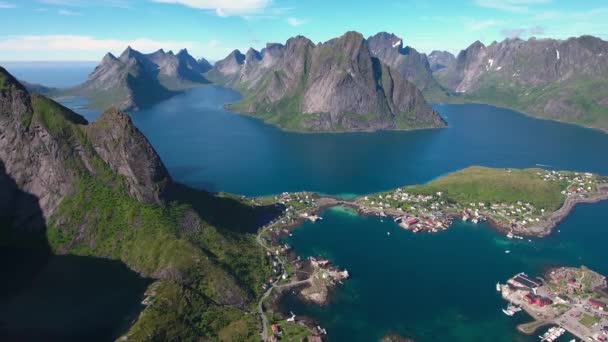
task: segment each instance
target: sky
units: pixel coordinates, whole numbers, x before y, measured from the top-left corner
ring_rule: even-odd
[[[0,61],[99,61],[107,51],[119,55],[128,45],[143,52],[151,52],[160,48],[177,51],[185,47],[193,56],[215,61],[223,58],[236,48],[245,51],[250,47],[261,49],[269,42],[284,43],[290,36],[303,35],[315,42],[323,42],[353,30],[369,36],[381,31],[391,32],[402,38],[405,44],[427,53],[433,50],[445,50],[456,53],[478,40],[486,44],[508,38],[520,37],[526,39],[530,37],[563,39],[588,34],[608,40],[608,0],[469,0],[453,1],[425,0],[220,0],[0,0]]]

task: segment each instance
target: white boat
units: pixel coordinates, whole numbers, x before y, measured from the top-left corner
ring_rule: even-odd
[[[501,292],[501,285],[498,281],[496,284],[496,291]]]
[[[508,254],[512,251],[508,250],[507,250],[506,249],[505,254]]]
[[[512,316],[516,313],[520,312],[522,310],[521,307],[510,304],[509,304],[507,308],[506,309],[502,309],[503,313],[504,313],[508,316]]]

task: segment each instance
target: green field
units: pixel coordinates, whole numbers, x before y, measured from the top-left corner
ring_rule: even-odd
[[[451,201],[464,204],[481,202],[488,203],[500,202],[513,203],[519,201],[532,204],[537,208],[544,208],[550,210],[554,210],[560,207],[564,201],[564,197],[561,193],[563,186],[556,182],[543,181],[537,174],[541,169],[510,170],[481,167],[470,167],[463,170],[449,174],[426,184],[406,187],[404,191],[411,193],[433,195],[439,192],[443,192],[445,197]]]
[[[597,323],[598,323],[602,320],[601,319],[594,316],[589,315],[584,313],[582,318],[578,322],[587,327],[590,327]]]

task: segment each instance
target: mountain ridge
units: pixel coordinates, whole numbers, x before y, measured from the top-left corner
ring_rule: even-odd
[[[342,36],[317,45],[304,36],[298,36],[288,39],[285,44],[269,44],[260,52],[250,49],[245,56],[237,49],[215,65],[214,69],[206,74],[209,79],[237,89],[246,95],[240,103],[229,105],[229,109],[255,116],[285,129],[317,132],[326,131],[346,131],[392,129],[406,129],[428,127],[442,127],[446,124],[428,105],[417,88],[378,60],[371,53],[366,39],[359,33],[350,31]]]
[[[608,93],[603,89],[607,89],[608,61],[608,42],[592,36],[580,36],[563,40],[547,39],[506,39],[501,42],[494,42],[487,46],[477,41],[459,53],[456,61],[449,66],[435,73],[438,81],[459,95],[447,101],[482,102],[510,108],[543,118],[572,123],[604,130],[608,130]]]
[[[73,88],[61,91],[57,95],[70,95],[81,96],[89,99],[93,108],[104,109],[111,107],[115,107],[121,110],[138,110],[152,105],[177,94],[183,90],[196,86],[207,84],[210,82],[202,75],[212,67],[204,58],[197,61],[184,48],[175,55],[172,51],[166,52],[162,49],[146,54],[140,52],[128,46],[119,57],[107,53],[85,82]]]

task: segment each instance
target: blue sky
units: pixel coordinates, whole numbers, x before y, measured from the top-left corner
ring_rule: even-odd
[[[340,35],[349,30],[356,30],[368,36],[380,31],[393,32],[404,39],[404,43],[424,52],[440,49],[457,52],[477,40],[487,43],[507,37],[547,37],[563,39],[588,33],[608,40],[608,0],[466,0],[460,1],[406,0],[343,1],[331,0],[47,0],[0,0],[0,61],[65,60],[100,60],[107,50],[118,55],[128,44],[145,53],[161,48],[177,50],[186,47],[194,56],[215,60],[223,58],[233,49],[262,48],[268,42],[282,42],[294,35],[305,35],[315,42],[324,41]]]

